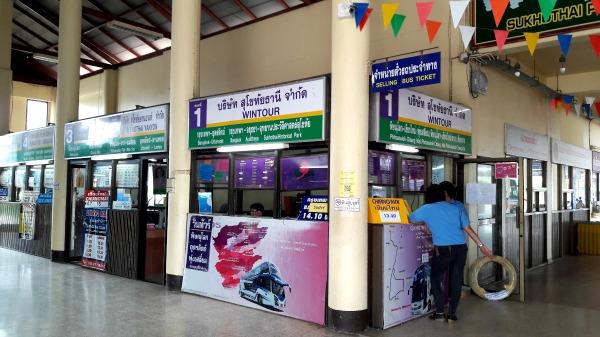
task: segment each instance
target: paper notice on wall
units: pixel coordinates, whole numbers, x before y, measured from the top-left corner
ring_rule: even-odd
[[[335,198],[334,202],[336,202],[334,206],[336,211],[343,212],[360,212],[360,198]]]
[[[351,170],[341,170],[339,177],[339,193],[340,197],[348,198],[352,198],[356,196],[356,179],[355,171]]]
[[[476,204],[483,205],[487,204],[496,205],[496,184],[474,183],[468,183],[466,191],[466,203],[471,204]]]

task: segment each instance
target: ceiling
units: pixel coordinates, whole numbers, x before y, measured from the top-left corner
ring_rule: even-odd
[[[112,69],[160,54],[171,47],[170,35],[171,27],[171,0],[83,0],[83,9],[80,74],[85,77],[106,69]],[[14,80],[49,85],[56,85],[57,67],[59,8],[59,0],[14,0],[12,43],[12,67]],[[205,38],[266,19],[270,17],[309,5],[320,0],[202,0],[201,35]]]

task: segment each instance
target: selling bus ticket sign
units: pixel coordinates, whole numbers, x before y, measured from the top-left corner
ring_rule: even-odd
[[[375,63],[372,65],[371,92],[384,92],[388,91],[440,83],[441,81],[441,52],[427,54],[396,60],[380,63]]]

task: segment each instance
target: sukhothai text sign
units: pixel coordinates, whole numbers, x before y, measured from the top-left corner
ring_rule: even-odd
[[[400,90],[374,94],[375,99],[371,99],[373,117],[372,121],[371,139],[383,143],[395,143],[423,149],[452,153],[471,154],[472,150],[471,129],[471,109],[452,103],[443,101],[411,90],[403,89]]]
[[[323,140],[325,136],[325,120],[326,78],[318,78],[300,82],[205,98],[192,99],[189,103],[189,149],[207,148],[232,145],[278,142],[290,143]]]
[[[55,127],[51,126],[22,132],[7,134],[0,137],[0,166],[8,166],[16,163],[41,160],[52,160],[54,153],[54,139]]]
[[[381,92],[440,83],[441,79],[441,53],[437,52],[428,54],[380,63],[374,63],[372,66],[372,71],[371,92]]]
[[[544,20],[540,7],[536,1],[510,0],[510,3],[498,27],[496,27],[491,5],[489,0],[476,0],[475,14],[475,25],[477,28],[475,37],[475,41],[477,45],[495,42],[495,37],[493,29],[505,30],[509,31],[509,40],[523,37],[523,32],[537,32],[550,34],[554,32],[568,30],[581,29],[586,26],[596,25],[600,24],[600,16],[596,15],[591,1],[571,0],[558,0],[548,20]]]
[[[167,151],[167,125],[169,106],[164,105],[135,110],[119,114],[111,115],[69,123],[65,125],[64,139],[65,147],[65,159],[79,158],[100,155],[146,153],[163,152]]]

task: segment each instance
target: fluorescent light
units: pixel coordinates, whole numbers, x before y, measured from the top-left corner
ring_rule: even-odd
[[[226,146],[217,148],[217,152],[225,153],[230,152],[255,151],[268,150],[274,150],[285,149],[289,147],[289,145],[284,143],[268,143],[266,144],[260,144],[238,145]]]
[[[58,63],[58,57],[49,55],[34,53],[32,56],[33,59],[37,60],[44,61],[52,63]]]
[[[25,163],[28,165],[45,165],[50,164],[51,160],[37,160],[35,161],[29,161]]]
[[[107,23],[106,26],[108,28],[128,32],[135,35],[139,36],[144,37],[153,41],[159,40],[165,36],[161,33],[140,27],[122,22],[117,20],[114,20]]]
[[[113,154],[111,155],[104,155],[92,156],[91,159],[95,161],[111,160],[128,159],[132,157],[130,154]]]
[[[386,149],[393,151],[401,152],[414,153],[418,153],[419,151],[417,148],[409,146],[398,144],[388,144],[387,146],[386,144]]]

